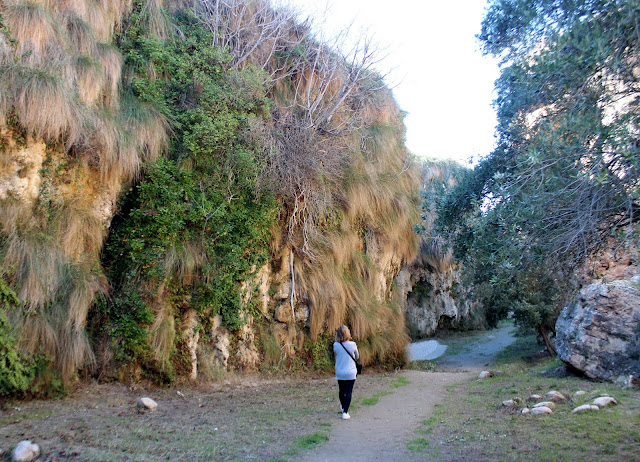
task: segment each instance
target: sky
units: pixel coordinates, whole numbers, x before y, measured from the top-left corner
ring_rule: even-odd
[[[497,61],[482,55],[475,35],[479,32],[487,0],[328,0],[283,0],[306,14],[325,22],[322,27],[330,33],[341,29],[353,22],[354,31],[365,30],[386,50],[387,56],[377,69],[383,73],[390,72],[388,81],[402,110],[406,111],[407,146],[415,154],[422,157],[449,158],[465,163],[473,156],[477,160],[479,156],[487,155],[494,147],[495,112],[492,107],[494,82],[499,74]]]

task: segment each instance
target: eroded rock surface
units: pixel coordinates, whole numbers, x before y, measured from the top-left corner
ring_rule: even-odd
[[[556,324],[556,346],[559,357],[567,363],[586,374],[590,378],[610,381],[627,380],[629,376],[640,376],[640,290],[635,277],[630,280],[621,280],[608,283],[594,283],[582,289],[571,304],[564,308]]]

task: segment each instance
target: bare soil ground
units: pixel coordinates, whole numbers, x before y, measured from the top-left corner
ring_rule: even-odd
[[[28,439],[40,444],[44,461],[138,461],[183,460],[197,461],[292,460],[322,461],[329,460],[406,460],[418,455],[406,446],[418,424],[432,415],[434,407],[445,397],[447,386],[468,380],[477,373],[478,368],[455,365],[455,372],[404,371],[397,373],[369,370],[356,381],[351,421],[340,420],[336,383],[332,376],[302,375],[273,378],[262,376],[240,375],[206,386],[163,389],[126,386],[122,384],[87,384],[62,399],[6,402],[0,412],[0,447],[5,459],[18,441]],[[480,354],[492,348],[495,332],[488,332],[477,341],[478,367],[484,366],[492,358]],[[159,403],[155,412],[139,413],[135,407],[136,399],[147,395]],[[345,459],[345,447],[350,455]]]

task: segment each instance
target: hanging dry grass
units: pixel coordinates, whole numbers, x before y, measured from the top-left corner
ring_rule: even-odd
[[[28,57],[30,62],[39,63],[48,59],[46,51],[50,46],[54,45],[61,48],[63,42],[61,38],[59,26],[44,5],[34,2],[15,0],[7,0],[4,5],[3,18],[4,23],[10,31],[12,37],[17,41],[16,54],[18,58]]]
[[[116,49],[111,46],[103,44],[98,44],[97,49],[97,59],[100,63],[102,72],[105,80],[104,85],[103,102],[105,107],[116,110],[118,107],[119,101],[118,96],[122,70],[123,59],[121,55]]]
[[[96,40],[93,32],[93,28],[78,15],[73,12],[67,12],[62,15],[62,23],[65,29],[67,38],[73,50],[80,55],[89,56],[94,56],[96,53]]]
[[[126,167],[125,171],[128,177],[133,177],[138,173],[140,161],[153,161],[168,150],[169,142],[169,123],[165,117],[149,104],[140,102],[131,95],[125,95],[122,100],[122,107],[120,114],[126,131],[125,144],[135,146],[135,153],[140,156],[136,165],[135,159],[126,159],[127,163],[122,163],[123,168]]]
[[[206,262],[206,255],[201,245],[194,242],[183,242],[179,247],[173,246],[168,250],[165,259],[165,272],[169,278],[176,276],[181,285],[186,286],[193,284],[199,279],[201,273],[200,269]]]
[[[168,301],[163,301],[161,308],[155,315],[154,322],[150,329],[150,341],[153,348],[155,358],[165,367],[170,358],[173,347],[174,348],[176,332],[175,327],[175,319],[170,305]]]
[[[88,202],[77,199],[74,201],[69,199],[57,214],[55,221],[55,226],[57,226],[56,234],[59,238],[65,255],[77,260],[84,256],[92,254],[97,257],[107,232],[102,221],[96,215]]]
[[[64,141],[70,146],[82,138],[84,126],[83,115],[80,107],[75,104],[71,90],[56,73],[54,69],[46,70],[34,69],[15,65],[3,67],[0,71],[2,76],[12,89],[12,103],[21,124],[28,132],[36,138]]]
[[[158,112],[131,97],[119,112],[122,57],[108,42],[132,6],[131,0],[52,0],[30,1],[8,0],[0,3],[0,12],[17,49],[13,49],[0,33],[0,125],[11,112],[31,139],[62,143],[63,151],[51,153],[56,172],[42,179],[41,191],[47,193],[46,204],[54,204],[45,212],[5,200],[0,205],[0,225],[2,229],[0,271],[11,275],[12,284],[25,304],[20,316],[13,317],[20,332],[22,345],[30,352],[42,352],[50,356],[66,381],[81,367],[92,366],[94,358],[85,330],[87,314],[96,294],[106,292],[106,280],[99,272],[99,254],[106,233],[103,203],[97,204],[106,188],[113,201],[123,182],[137,176],[142,161],[154,159],[168,149],[168,123]],[[187,251],[177,257],[176,272],[186,281],[194,277],[191,260],[195,255]],[[162,28],[161,2],[152,0],[144,7],[151,25],[157,29]],[[70,170],[64,156],[79,160]],[[3,149],[3,157],[13,154]]]
[[[90,106],[95,105],[98,101],[102,101],[101,97],[103,93],[106,82],[105,75],[100,64],[95,60],[84,56],[77,59],[75,64],[76,76],[76,86],[80,99],[85,105]]]
[[[146,0],[141,12],[141,19],[145,24],[147,29],[153,37],[154,36],[163,39],[168,37],[171,30],[171,22],[165,14],[163,10],[165,1],[163,0]]]

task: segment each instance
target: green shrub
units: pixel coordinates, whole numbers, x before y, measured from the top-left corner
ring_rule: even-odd
[[[0,396],[7,396],[26,391],[33,380],[35,373],[33,362],[21,355],[18,349],[17,341],[13,333],[6,314],[9,309],[13,306],[18,306],[20,302],[15,293],[9,287],[4,280],[0,277]]]
[[[231,73],[228,64],[230,57],[225,51],[212,47],[212,35],[188,10],[175,16],[174,21],[181,34],[164,42],[148,36],[135,11],[118,42],[132,76],[130,92],[164,114],[173,124],[169,157],[143,167],[143,180],[130,189],[120,202],[121,219],[114,221],[104,257],[118,295],[107,307],[107,318],[119,361],[142,363],[149,352],[162,359],[161,369],[175,369],[179,375],[185,371],[180,335],[175,335],[173,346],[161,354],[151,345],[148,331],[159,311],[158,305],[171,306],[171,312],[163,311],[161,316],[174,316],[176,326],[187,309],[197,309],[199,322],[221,314],[224,326],[232,331],[241,328],[251,307],[241,294],[241,283],[268,260],[269,230],[276,218],[277,203],[271,194],[259,192],[256,184],[260,163],[252,145],[241,136],[247,128],[249,118],[262,115],[267,106],[260,70],[248,69]]]

